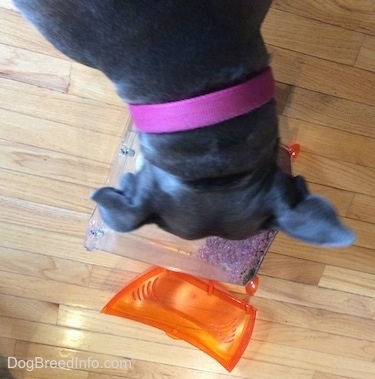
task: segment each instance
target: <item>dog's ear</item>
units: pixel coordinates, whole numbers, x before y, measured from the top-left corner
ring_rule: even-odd
[[[133,230],[148,222],[151,215],[150,207],[145,197],[137,195],[136,187],[137,185],[137,180],[133,174],[126,174],[123,178],[121,184],[121,189],[117,189],[110,187],[104,187],[94,192],[91,197],[97,204],[99,210],[103,220],[107,226],[116,231],[121,232],[128,232]]]
[[[302,177],[294,177],[295,190],[297,194],[298,201],[296,205],[287,209],[284,206],[281,212],[275,216],[274,225],[287,234],[293,237],[312,244],[329,247],[342,247],[351,245],[356,239],[354,233],[340,222],[335,210],[331,204],[323,197],[316,195],[310,194]]]

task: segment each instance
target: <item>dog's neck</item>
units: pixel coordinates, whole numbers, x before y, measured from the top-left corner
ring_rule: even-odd
[[[200,96],[178,101],[158,104],[130,104],[129,109],[136,127],[142,132],[153,133],[165,133],[185,131],[212,125],[243,115],[259,108],[269,102],[274,98],[275,92],[274,82],[272,72],[270,66],[254,77],[244,82],[231,87]]]

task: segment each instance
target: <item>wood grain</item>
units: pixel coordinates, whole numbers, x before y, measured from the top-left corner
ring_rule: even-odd
[[[56,152],[67,154],[78,157],[90,159],[91,161],[109,163],[114,155],[119,144],[118,137],[99,132],[95,132],[91,130],[65,124],[28,115],[9,111],[4,109],[0,109],[0,117],[1,123],[0,138],[10,142],[14,142],[38,148],[46,149]],[[79,141],[79,143],[72,143],[72,141]],[[88,148],[81,148],[86,145]]]
[[[274,7],[285,11],[303,16],[307,18],[311,18],[326,23],[336,25],[344,29],[354,30],[365,33],[375,35],[375,6],[373,0],[365,0],[360,2],[351,0],[317,0],[305,2],[290,0],[274,0]]]
[[[366,273],[360,273],[356,271],[329,266],[327,266],[324,270],[319,282],[319,286],[326,288],[334,289],[350,293],[354,293],[374,298],[375,296],[375,275],[370,274]]]
[[[355,68],[345,65],[333,62],[274,46],[269,45],[269,50],[272,55],[272,59],[276,80],[288,84],[348,100],[373,106],[375,106],[375,88],[374,83],[375,77],[375,73]]]
[[[88,98],[112,105],[116,105],[120,107],[127,107],[116,94],[113,84],[101,72],[75,62],[72,62],[71,77],[68,93],[85,98]]]
[[[281,129],[286,124],[288,129],[297,129],[297,139],[301,146],[304,152],[310,153],[340,161],[357,164],[364,167],[375,168],[375,154],[371,153],[375,151],[375,139],[353,134],[348,131],[342,131],[336,128],[330,128],[292,118],[280,117]],[[332,144],[332,140],[337,143]]]
[[[369,196],[361,194],[355,194],[354,198],[347,215],[350,218],[356,219],[362,221],[368,222],[375,225],[375,196]]]
[[[298,87],[294,87],[290,96],[290,100],[286,106],[284,114],[289,117],[345,131],[354,134],[358,134],[375,139],[375,130],[371,121],[375,118],[375,107],[358,102],[348,100],[338,97],[325,94],[318,91],[312,91],[304,89]]]
[[[268,13],[265,21],[262,27],[262,31],[266,40],[270,45],[282,47],[286,49],[349,65],[353,65],[356,59],[363,40],[363,35],[359,33],[307,18],[291,13],[279,10],[274,8]],[[294,27],[298,24],[298,34]],[[324,39],[324,43],[320,42]]]
[[[0,108],[49,120],[100,132],[103,132],[120,137],[123,133],[126,122],[126,112],[124,106],[123,108],[111,105],[106,105],[91,99],[86,99],[72,95],[57,92],[43,88],[38,88],[32,85],[10,80],[0,78]],[[11,103],[8,99],[12,99]]]
[[[363,69],[371,71],[375,71],[375,37],[371,36],[365,36],[363,43],[356,60],[355,66]]]
[[[39,53],[44,54],[48,57],[54,57],[67,60],[68,62],[68,58],[58,51],[41,36],[29,23],[25,22],[19,14],[14,10],[6,9],[6,7],[10,8],[9,4],[14,4],[9,0],[1,0],[0,15],[0,37],[1,49],[6,48],[3,46],[11,46],[21,48]]]
[[[29,51],[11,46],[2,45],[1,49],[0,72],[0,77],[31,84],[62,92],[66,92],[68,88],[71,65],[69,61],[51,57],[47,61],[44,54]]]

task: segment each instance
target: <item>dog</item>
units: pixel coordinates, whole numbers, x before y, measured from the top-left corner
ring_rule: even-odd
[[[125,173],[118,188],[102,187],[92,195],[106,224],[117,232],[129,232],[145,224],[154,223],[164,230],[185,239],[197,239],[213,235],[234,240],[245,239],[266,229],[277,228],[294,238],[316,245],[334,247],[351,245],[355,239],[354,233],[340,222],[332,205],[324,198],[310,193],[303,177],[284,174],[276,164],[279,148],[279,135],[275,101],[272,96],[256,106],[233,115],[190,127],[188,120],[186,129],[174,129],[167,112],[158,118],[148,111],[155,105],[158,112],[166,104],[189,106],[190,100],[199,104],[206,99],[215,99],[217,93],[229,94],[227,90],[237,91],[246,83],[251,83],[266,75],[270,80],[269,55],[259,30],[273,0],[191,0],[187,1],[163,0],[158,1],[142,0],[14,0],[16,7],[56,48],[74,60],[103,72],[114,84],[118,94],[144,125],[139,134],[143,165],[137,173]],[[214,105],[220,112],[233,97],[224,97],[220,106]],[[176,122],[195,117],[193,112],[190,116],[174,114]],[[254,86],[255,97],[264,86]],[[198,114],[206,118],[205,104]],[[141,120],[146,115],[150,116],[148,121]],[[157,125],[149,127],[147,122]]]

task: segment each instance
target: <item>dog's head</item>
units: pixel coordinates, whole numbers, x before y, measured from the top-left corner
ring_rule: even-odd
[[[92,197],[97,203],[104,222],[113,229],[119,232],[129,232],[145,224],[154,223],[166,231],[185,239],[196,239],[214,235],[229,239],[244,239],[269,228],[277,228],[293,237],[312,244],[330,247],[346,246],[352,244],[355,238],[352,232],[341,224],[332,205],[322,197],[310,194],[303,178],[299,176],[293,177],[284,173],[276,167],[257,186],[251,185],[249,178],[237,178],[225,184],[206,186],[193,185],[155,168],[146,168],[135,174],[125,174],[120,189],[106,187],[95,192]]]

